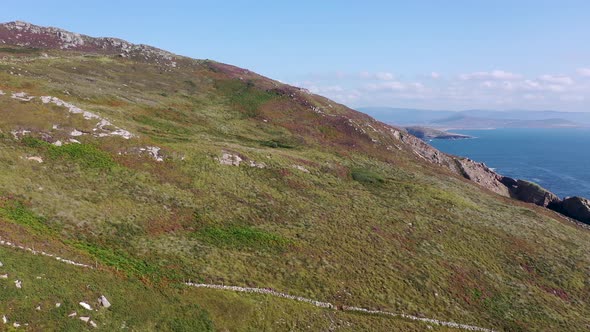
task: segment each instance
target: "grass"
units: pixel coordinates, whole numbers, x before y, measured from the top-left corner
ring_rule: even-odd
[[[129,277],[147,277],[153,280],[157,280],[161,277],[158,272],[159,271],[144,261],[137,259],[131,257],[120,250],[101,247],[95,244],[85,243],[75,243],[74,247],[88,253],[93,257],[97,259],[100,263],[122,272]]]
[[[221,94],[228,97],[228,102],[231,107],[240,111],[247,117],[255,117],[259,115],[259,110],[264,104],[277,97],[274,93],[262,90],[256,87],[250,82],[244,82],[233,80],[229,80],[225,81],[218,81],[216,86]]]
[[[78,163],[81,166],[86,168],[107,170],[113,168],[116,164],[110,155],[96,146],[91,144],[70,144],[59,146],[52,145],[46,142],[32,136],[25,136],[21,141],[22,144],[30,148],[33,148],[45,154],[54,161],[61,160]]]
[[[255,250],[283,250],[289,245],[290,241],[280,236],[250,227],[246,226],[239,226],[221,227],[209,226],[198,231],[194,236],[208,244],[221,247],[226,247],[238,249]]]
[[[295,148],[295,146],[291,144],[280,141],[274,140],[270,140],[266,141],[262,141],[260,144],[263,146],[274,148],[280,148],[291,149]]]
[[[33,54],[38,54],[40,53],[40,49],[36,48],[24,48],[18,47],[20,48],[10,47],[0,47],[0,53],[19,54],[28,54],[26,55]]]
[[[361,183],[370,184],[377,184],[384,183],[385,179],[380,175],[370,170],[357,168],[351,171],[351,175],[352,179]]]
[[[293,90],[293,99],[274,94],[275,83],[241,71],[233,78],[220,67],[210,71],[208,63],[193,62],[166,73],[156,66],[113,57],[95,58],[53,51],[48,59],[5,59],[7,64],[28,70],[19,77],[0,71],[1,89],[8,93],[25,90],[33,95],[53,95],[108,118],[114,124],[140,136],[132,139],[83,137],[83,143],[56,147],[38,139],[42,133],[64,140],[67,134],[52,129],[53,124],[90,131],[95,124],[40,102],[21,103],[0,95],[0,166],[0,186],[3,196],[18,197],[23,206],[5,204],[0,210],[0,217],[8,221],[0,232],[4,236],[28,240],[30,233],[48,243],[62,243],[57,249],[94,260],[105,270],[82,272],[34,257],[28,258],[3,251],[2,261],[29,284],[37,274],[48,274],[25,298],[7,284],[0,306],[0,313],[6,312],[41,329],[80,330],[79,321],[64,320],[61,312],[55,314],[34,312],[35,302],[61,294],[68,298],[67,310],[73,310],[83,293],[92,302],[100,291],[113,298],[115,312],[104,316],[105,330],[119,329],[123,321],[133,330],[158,330],[213,328],[225,330],[328,330],[332,324],[342,330],[425,330],[425,325],[379,317],[326,311],[267,297],[206,290],[187,290],[178,285],[185,280],[264,287],[343,305],[353,305],[474,324],[499,330],[583,330],[590,321],[586,267],[590,265],[589,233],[559,221],[542,209],[492,195],[471,184],[416,159],[409,151],[383,149],[337,116],[343,114],[362,124],[363,118],[334,103]],[[266,164],[266,168],[223,166],[216,159],[226,150]],[[158,146],[171,155],[163,163],[128,152],[144,146]],[[31,138],[15,141],[10,133],[14,129],[33,130]],[[366,131],[385,144],[400,145],[367,127]],[[333,116],[320,116],[308,107],[315,104]],[[299,164],[313,171],[307,174],[292,167]],[[43,157],[44,163],[27,160],[32,155]]]
[[[33,212],[22,202],[10,199],[5,199],[0,202],[0,217],[3,217],[8,220],[19,225],[25,226],[37,233],[54,233],[47,224],[47,220],[37,215]]]
[[[55,159],[61,158],[75,162],[84,167],[95,169],[107,170],[113,168],[116,164],[110,155],[102,150],[93,145],[87,144],[70,144],[59,147],[51,146],[48,152],[50,158]]]

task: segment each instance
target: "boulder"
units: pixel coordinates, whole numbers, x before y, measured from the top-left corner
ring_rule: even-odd
[[[98,301],[101,306],[105,308],[109,308],[111,305],[107,298],[103,295],[102,294],[98,300]]]
[[[87,303],[83,302],[79,302],[79,305],[86,309],[91,311],[93,310],[91,306]]]
[[[580,197],[568,197],[562,201],[560,205],[562,213],[574,219],[578,220],[587,224],[590,224],[590,200]]]

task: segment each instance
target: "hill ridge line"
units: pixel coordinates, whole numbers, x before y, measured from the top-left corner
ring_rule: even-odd
[[[263,288],[246,287],[199,283],[185,282],[185,285],[198,288],[204,288],[224,290],[228,290],[238,292],[264,294],[311,304],[317,307],[337,310],[366,313],[371,314],[377,314],[395,317],[400,317],[408,319],[437,325],[472,331],[491,332],[496,332],[495,330],[481,327],[453,322],[437,320],[438,319],[419,317],[402,313],[396,313],[378,310],[373,310],[359,307],[349,306],[343,306],[339,307],[329,302],[323,302],[303,297],[288,294],[275,291],[271,289]]]

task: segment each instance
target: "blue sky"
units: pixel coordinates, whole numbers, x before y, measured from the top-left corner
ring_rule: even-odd
[[[240,66],[284,82],[304,87],[352,106],[382,106],[445,109],[549,109],[569,111],[590,111],[590,1],[501,1],[334,1],[330,0],[316,1],[113,1],[28,1],[5,1],[0,12],[0,21],[24,20],[35,24],[54,26],[94,36],[112,36],[152,45],[195,58],[207,58]]]

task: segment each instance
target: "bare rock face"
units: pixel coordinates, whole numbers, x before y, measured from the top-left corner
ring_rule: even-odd
[[[456,162],[461,174],[466,178],[475,182],[481,186],[501,195],[508,197],[510,196],[509,190],[501,181],[503,177],[492,170],[483,163],[476,162],[469,159],[458,159],[457,157]]]
[[[590,225],[590,200],[580,197],[570,197],[563,200],[560,205],[561,211],[564,214],[570,217]]]
[[[559,203],[560,199],[556,195],[534,183],[522,180],[518,179],[520,180],[516,180],[516,185],[511,187],[511,192],[513,197],[519,200],[530,203],[545,207],[552,206]]]

